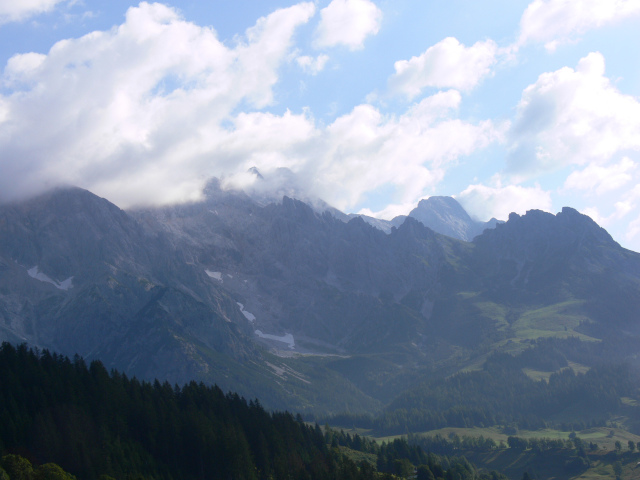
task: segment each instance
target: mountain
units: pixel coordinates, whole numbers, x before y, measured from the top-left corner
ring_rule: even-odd
[[[304,412],[375,412],[418,383],[483,365],[491,352],[523,353],[539,338],[581,340],[575,351],[586,351],[592,341],[605,346],[595,356],[604,361],[612,351],[619,361],[637,358],[640,256],[622,248],[589,218],[569,208],[556,215],[533,211],[486,230],[469,242],[436,232],[411,215],[386,234],[362,218],[340,219],[333,213],[285,196],[275,203],[223,188],[215,178],[208,185],[200,203],[125,211],[83,189],[64,189],[21,203],[0,206],[0,340],[26,343],[70,355],[78,354],[141,378],[183,383],[193,379],[235,390],[272,408],[289,408]],[[447,197],[423,202],[417,209],[431,212],[443,225],[469,226],[460,210]]]
[[[266,404],[281,406],[288,402],[297,406],[297,389],[305,398],[312,395],[322,398],[322,393],[307,391],[322,388],[321,384],[309,386],[304,373],[294,370],[255,343],[255,334],[246,312],[199,259],[194,258],[193,239],[173,228],[171,216],[194,206],[131,216],[107,201],[81,189],[65,189],[19,204],[0,206],[0,339],[17,343],[21,342],[69,355],[79,354],[89,359],[99,358],[110,368],[120,367],[128,373],[145,379],[162,378],[178,384],[194,379],[210,382],[253,398],[259,390]],[[341,386],[344,404],[373,409],[376,402],[359,393],[330,371],[325,373],[326,380]],[[214,237],[197,251],[213,250],[202,261],[208,266],[217,246]],[[162,231],[155,227],[161,224],[154,215],[162,217]]]
[[[13,337],[70,354],[77,353],[88,356],[109,356],[112,343],[150,341],[161,330],[167,330],[168,318],[180,318],[181,334],[197,335],[205,345],[239,358],[254,348],[249,344],[243,345],[237,340],[243,333],[241,315],[232,308],[233,303],[223,291],[210,286],[203,288],[203,279],[196,279],[177,251],[168,250],[169,241],[161,237],[150,237],[136,220],[107,201],[81,189],[69,189],[55,192],[19,205],[4,206],[0,211],[1,225],[0,240],[3,269],[0,317],[4,320],[3,329]],[[121,361],[133,367],[142,362],[159,362],[170,368],[170,357],[154,355],[143,360],[138,357],[139,350],[133,348]],[[173,346],[179,350],[180,338],[174,334]],[[208,319],[205,327],[198,318],[206,315]],[[173,347],[164,344],[163,349],[168,353]],[[193,370],[198,368],[194,359]]]
[[[343,222],[347,222],[354,218],[361,218],[370,225],[388,234],[394,228],[398,228],[406,219],[407,215],[400,215],[390,220],[381,219],[362,214],[346,214],[328,204],[322,200],[306,194],[300,178],[293,172],[286,168],[279,168],[264,177],[256,167],[252,167],[246,172],[250,185],[244,189],[250,197],[260,205],[266,205],[270,203],[278,203],[283,196],[295,198],[311,206],[314,211],[321,214],[327,212]],[[494,218],[485,223],[473,220],[459,203],[453,197],[439,196],[432,196],[419,202],[409,215],[434,231],[464,241],[470,241],[488,228],[493,228],[500,222]]]
[[[487,222],[474,221],[459,203],[454,198],[445,196],[432,196],[419,202],[417,206],[410,212],[408,216],[417,220],[424,225],[437,233],[468,242],[480,234],[486,229],[491,229],[501,222],[493,218]],[[380,219],[361,214],[353,214],[345,215],[341,212],[329,209],[325,209],[332,213],[335,217],[345,221],[358,217],[362,218],[365,222],[382,231],[389,234],[393,228],[397,228],[406,220],[407,216],[401,215],[389,220]]]
[[[453,197],[439,196],[432,196],[419,202],[418,206],[409,213],[409,216],[416,219],[436,232],[445,235],[465,241],[470,241],[486,229],[494,228],[499,223],[495,218],[487,222],[481,222],[473,220],[458,202]]]

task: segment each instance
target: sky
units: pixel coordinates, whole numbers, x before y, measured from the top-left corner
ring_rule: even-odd
[[[294,181],[297,188],[348,213],[363,213],[385,219],[409,212],[421,199],[434,195],[453,195],[476,220],[506,219],[510,213],[538,209],[554,213],[568,205],[590,216],[626,248],[640,252],[640,0],[321,0],[306,2],[263,0],[177,1],[158,3],[117,0],[0,0],[0,203],[21,200],[60,185],[84,187],[124,208],[198,201],[208,178],[218,177],[226,187],[255,188],[256,177],[247,171],[256,166],[273,189]]]

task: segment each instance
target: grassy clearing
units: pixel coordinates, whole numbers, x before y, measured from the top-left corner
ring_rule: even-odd
[[[353,450],[347,447],[341,446],[340,445],[339,449],[341,453],[349,458],[356,463],[361,463],[359,462],[365,461],[372,465],[372,466],[376,466],[377,460],[377,455]]]
[[[388,443],[393,441],[397,439],[406,438],[406,435],[391,435],[393,436],[374,437],[370,437],[372,438],[379,444],[386,442]]]
[[[535,339],[543,337],[555,337],[560,338],[577,337],[585,341],[596,341],[596,339],[574,331],[582,322],[591,322],[591,320],[580,312],[584,302],[580,300],[571,300],[565,302],[536,309],[530,310],[521,314],[519,318],[511,325],[512,329],[516,337],[520,339]]]
[[[568,363],[570,368],[576,373],[580,373],[584,374],[590,370],[590,367],[574,362],[569,361]]]
[[[480,295],[480,292],[460,292],[456,295],[462,299],[468,299],[476,297]]]
[[[550,376],[556,371],[542,371],[536,370],[529,368],[523,368],[522,371],[530,378],[535,381],[539,381],[543,380],[548,383]],[[562,371],[568,368],[572,369],[576,373],[585,373],[591,368],[574,362],[568,362],[568,367],[563,368],[557,371],[558,372]]]
[[[529,368],[523,368],[522,371],[530,378],[535,381],[544,381],[548,383],[550,377],[554,372],[540,371]]]

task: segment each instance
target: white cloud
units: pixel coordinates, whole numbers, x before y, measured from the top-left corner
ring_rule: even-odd
[[[315,45],[319,48],[346,45],[351,51],[363,48],[366,37],[377,34],[379,30],[382,18],[382,12],[371,0],[332,0],[330,4],[320,12],[321,20],[316,32]]]
[[[315,75],[324,69],[329,58],[328,55],[322,54],[315,58],[310,56],[303,55],[296,58],[296,61],[301,68],[308,74]]]
[[[16,54],[8,60],[4,73],[4,85],[7,87],[16,87],[25,82],[27,82],[36,75],[38,70],[47,58],[46,55],[32,52],[31,53],[21,54]]]
[[[616,203],[616,213],[618,214],[618,218],[625,216],[632,212],[637,212],[640,199],[640,183],[625,196],[625,198],[620,202]],[[629,242],[635,244],[635,251],[640,251],[640,244],[638,241],[638,237],[640,237],[640,216],[636,213],[635,217],[628,225],[625,234],[625,239]]]
[[[430,47],[422,54],[409,60],[402,60],[395,63],[395,73],[389,80],[390,88],[395,92],[404,94],[410,98],[417,97],[425,87],[448,88],[453,88],[465,91],[471,90],[485,77],[491,73],[491,67],[496,63],[497,45],[493,40],[479,41],[470,47],[466,47],[455,38],[449,37]]]
[[[502,220],[507,220],[510,213],[524,214],[531,209],[538,209],[550,212],[552,204],[550,192],[544,190],[538,185],[531,187],[525,187],[518,185],[512,185],[502,186],[499,181],[497,186],[493,187],[477,184],[469,186],[456,198],[471,216],[480,220],[486,221],[493,217]]]
[[[306,117],[287,114],[273,119],[258,113],[234,116],[233,111],[239,104],[259,109],[273,102],[272,86],[278,81],[277,70],[291,52],[293,33],[298,26],[307,22],[316,10],[311,2],[276,11],[258,21],[235,48],[230,48],[218,40],[215,31],[184,21],[175,10],[163,5],[144,3],[129,9],[124,24],[105,32],[96,31],[78,39],[60,41],[53,46],[47,55],[27,54],[14,56],[7,64],[1,82],[13,89],[13,93],[0,97],[0,199],[8,199],[37,192],[56,184],[75,184],[95,191],[125,206],[137,203],[172,202],[196,197],[207,176],[237,168],[238,152],[257,140],[256,131],[265,132],[275,129],[278,133],[269,145],[285,156],[287,137],[293,143],[298,140],[296,132],[307,127]],[[234,142],[243,144],[234,154],[229,153]],[[244,131],[254,136],[237,141]],[[256,149],[269,156],[269,149]]]
[[[582,209],[581,212],[590,217],[601,226],[607,228],[611,228],[619,232],[629,245],[627,245],[639,252],[637,239],[640,233],[640,216],[637,215],[638,208],[640,201],[640,184],[636,184],[634,187],[620,193],[616,197],[618,200],[612,205],[607,205],[603,202],[597,206],[593,205]],[[626,224],[620,220],[630,217],[629,216],[634,217]],[[608,216],[602,213],[603,210],[609,210]]]
[[[583,165],[588,163],[605,164],[616,154],[640,149],[640,102],[634,97],[620,93],[604,75],[604,57],[596,51],[581,59],[576,69],[565,67],[556,71],[540,75],[536,83],[525,89],[518,107],[517,117],[510,134],[509,172],[526,175],[550,171],[571,164]]]
[[[488,120],[477,124],[467,123],[455,118],[456,109],[460,101],[460,94],[455,91],[446,91],[424,99],[399,117],[385,116],[370,104],[359,105],[327,127],[323,140],[322,156],[312,163],[312,176],[318,179],[318,187],[322,196],[339,208],[347,209],[359,203],[365,194],[383,186],[393,186],[396,191],[396,202],[401,203],[415,202],[424,195],[425,190],[441,181],[447,168],[460,157],[471,153],[501,139],[503,126],[497,126]]]
[[[410,203],[396,204],[391,204],[379,211],[374,212],[367,208],[362,209],[357,213],[364,215],[370,216],[370,217],[388,220],[391,220],[396,217],[402,215],[407,215],[417,206],[417,202],[408,202]]]
[[[583,209],[579,212],[589,217],[600,226],[605,227],[609,222],[608,218],[602,216],[598,208],[596,207],[587,207]]]
[[[545,47],[551,51],[555,49],[559,43],[565,43],[573,40],[577,36],[587,31],[640,13],[640,1],[636,0],[534,0],[526,9],[521,19],[519,45],[530,43],[545,43]]]
[[[22,21],[35,15],[50,11],[58,4],[65,0],[0,0],[0,24],[16,21]]]
[[[589,191],[593,191],[600,195],[607,192],[619,189],[632,180],[633,177],[632,173],[637,169],[637,165],[628,157],[624,157],[619,163],[607,166],[601,166],[597,164],[591,164],[581,171],[573,171],[567,178],[564,184],[565,189]]]

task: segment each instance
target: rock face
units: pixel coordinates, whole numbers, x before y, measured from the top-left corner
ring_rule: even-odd
[[[231,293],[247,312],[257,317],[255,327],[274,335],[293,334],[299,349],[313,351],[319,348],[337,353],[372,349],[378,342],[376,334],[366,334],[365,330],[377,331],[387,312],[381,298],[387,296],[396,302],[417,288],[426,292],[436,279],[438,267],[444,259],[442,243],[432,231],[412,220],[389,236],[357,217],[346,223],[327,212],[320,214],[303,202],[285,197],[281,203],[261,207],[242,194],[223,192],[212,182],[205,202],[192,206],[132,213],[146,228],[150,236],[174,238],[174,247],[202,269],[218,273],[212,281]],[[422,263],[415,263],[416,258],[422,259]]]
[[[473,222],[453,199],[438,197],[422,202],[412,214],[385,233],[360,217],[346,219],[285,196],[279,203],[264,203],[237,191],[223,191],[215,179],[207,186],[205,201],[186,205],[126,212],[85,190],[62,189],[24,203],[0,206],[0,340],[28,343],[69,355],[78,354],[141,377],[180,383],[193,379],[214,382],[276,408],[371,411],[436,367],[449,373],[509,340],[527,342],[533,327],[543,335],[554,334],[549,318],[529,313],[543,307],[557,310],[572,334],[597,338],[617,333],[639,333],[637,313],[640,309],[640,255],[623,249],[590,219],[569,208],[556,215],[532,211],[485,231],[469,243],[454,237],[472,238],[482,225]],[[438,224],[439,234],[423,223]]]

